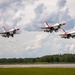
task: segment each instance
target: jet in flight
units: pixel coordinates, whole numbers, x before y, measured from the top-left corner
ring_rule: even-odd
[[[75,31],[71,32],[67,32],[63,29],[62,29],[64,33],[62,34],[58,34],[62,37],[60,38],[66,38],[64,39],[68,38],[66,39],[75,38]]]
[[[54,24],[56,25],[50,26],[46,21],[45,23],[46,27],[41,27],[41,30],[42,28],[44,32],[48,32],[52,33],[53,31],[57,32],[61,27],[62,26],[66,24],[65,22],[61,22]]]
[[[15,32],[21,29],[17,28],[11,29],[9,31],[3,26],[2,25],[3,32],[0,32],[1,36],[4,37],[10,38],[8,37],[11,37],[9,36],[14,37],[14,34],[18,34]]]

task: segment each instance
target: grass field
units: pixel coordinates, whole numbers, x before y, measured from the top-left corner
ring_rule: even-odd
[[[0,68],[0,75],[75,75],[75,68]]]

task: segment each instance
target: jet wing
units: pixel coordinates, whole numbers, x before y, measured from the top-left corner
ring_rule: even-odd
[[[7,34],[9,32],[0,32],[0,34]]]
[[[41,29],[50,29],[52,27],[41,27]]]
[[[59,34],[59,36],[62,36],[60,37],[67,35],[65,34]]]
[[[71,37],[75,37],[75,36],[70,34],[70,33],[66,34],[60,34],[61,38],[68,38],[69,39]]]
[[[60,34],[58,35],[62,37],[60,38],[64,38],[67,37],[68,34]]]
[[[17,32],[16,32],[15,34],[21,34]]]

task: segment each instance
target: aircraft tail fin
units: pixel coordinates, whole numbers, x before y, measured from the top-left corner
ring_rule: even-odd
[[[68,33],[62,28],[61,28],[66,35]]]
[[[45,23],[46,27],[50,27],[50,26],[45,20]]]
[[[3,31],[6,32],[8,31],[6,29],[3,25],[2,27]]]

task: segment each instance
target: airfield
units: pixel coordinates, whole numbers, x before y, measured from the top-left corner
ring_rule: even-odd
[[[75,64],[14,64],[16,65],[10,64],[12,65],[0,65],[0,68],[36,68],[34,67],[41,68],[75,68]]]
[[[23,65],[19,64],[14,64],[16,65],[0,65],[0,75],[75,75],[75,64],[21,64]]]

